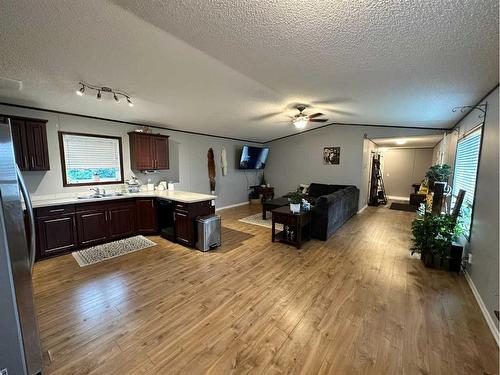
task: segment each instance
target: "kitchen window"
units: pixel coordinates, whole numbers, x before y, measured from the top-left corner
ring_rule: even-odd
[[[123,174],[122,151],[121,138],[117,137],[77,133],[59,132],[59,140],[63,178],[63,183],[64,187],[106,184],[115,184],[123,182]]]
[[[481,127],[460,139],[457,145],[456,155],[453,178],[452,203],[453,207],[460,188],[466,191],[460,213],[460,224],[467,239],[469,240],[472,221],[472,214],[475,195],[476,181],[479,161],[481,142]]]

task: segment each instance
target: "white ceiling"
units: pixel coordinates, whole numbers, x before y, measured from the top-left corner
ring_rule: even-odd
[[[432,148],[438,144],[443,138],[443,134],[434,134],[432,135],[428,135],[408,137],[402,137],[382,138],[372,139],[372,141],[380,147],[389,148]],[[397,143],[399,140],[400,144]]]
[[[441,128],[452,126],[462,114],[450,112],[453,106],[474,103],[498,83],[498,0],[437,0],[433,1],[351,0],[187,1],[150,0],[80,1],[48,0],[44,1],[14,0],[0,2],[0,76],[23,80],[23,89],[0,88],[0,101],[77,113],[259,141],[264,141],[296,132],[286,115],[294,114],[290,103],[316,104],[305,113],[321,111],[333,122],[377,124]],[[78,97],[74,94],[79,80],[113,87],[129,92],[136,101],[134,109],[107,99],[99,103],[91,96]]]

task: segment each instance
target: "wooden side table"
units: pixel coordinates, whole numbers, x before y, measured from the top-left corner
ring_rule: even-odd
[[[274,199],[274,187],[265,187],[258,185],[254,186],[251,186],[255,193],[261,195],[261,202],[263,202],[269,199]]]
[[[272,215],[272,242],[275,242],[276,238],[281,242],[290,244],[296,246],[297,249],[300,249],[302,244],[305,240],[310,240],[311,236],[311,211],[302,211],[297,214],[291,213],[289,206],[284,206],[271,211]],[[283,224],[284,230],[276,235],[275,231],[275,224],[277,223]],[[288,227],[288,233],[287,235],[286,227]]]

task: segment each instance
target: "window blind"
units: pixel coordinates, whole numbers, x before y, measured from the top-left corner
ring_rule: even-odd
[[[474,200],[474,193],[476,182],[476,176],[478,167],[480,147],[481,137],[481,130],[477,130],[467,136],[459,141],[457,147],[453,184],[453,195],[456,197],[460,189],[467,191],[463,201],[472,207]]]
[[[481,139],[481,129],[475,131],[458,141],[457,147],[453,178],[452,207],[460,189],[465,190],[464,200],[460,212],[460,224],[466,237],[470,238],[472,209],[473,209],[476,180],[480,153]]]
[[[112,182],[121,180],[121,159],[119,138],[108,138],[88,135],[66,134],[62,134],[62,141],[64,150],[65,172],[68,183],[74,184],[96,182]]]

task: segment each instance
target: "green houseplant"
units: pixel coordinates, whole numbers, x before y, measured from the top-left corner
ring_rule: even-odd
[[[301,208],[302,197],[301,196],[298,192],[294,192],[289,198],[290,204],[290,209],[292,213],[299,213]]]
[[[426,177],[428,181],[427,187],[432,190],[434,186],[434,182],[447,182],[451,174],[451,167],[447,164],[441,165],[437,164],[430,167],[426,173]]]
[[[446,268],[446,261],[450,254],[452,242],[460,236],[462,230],[460,225],[457,225],[455,218],[451,215],[447,214],[441,215],[433,215],[429,213],[425,213],[421,216],[416,218],[412,223],[413,244],[411,250],[411,254],[419,253],[423,262],[427,267],[440,268]]]

